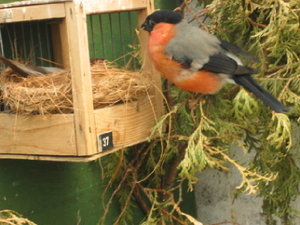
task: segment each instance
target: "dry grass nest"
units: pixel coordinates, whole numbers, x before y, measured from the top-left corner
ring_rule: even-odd
[[[25,218],[23,218],[23,216],[16,212],[11,210],[0,210],[0,224],[3,225],[38,225],[33,222]]]
[[[73,113],[71,76],[68,71],[54,73],[39,77],[30,76],[26,78],[21,77],[8,68],[2,71],[0,75],[0,102],[2,101],[5,106],[5,112],[23,114],[44,114],[67,113]],[[92,80],[93,101],[95,109],[122,102],[134,101],[148,94],[151,87],[151,82],[149,75],[134,71],[130,71],[118,68],[110,62],[101,60],[95,60],[91,66]]]

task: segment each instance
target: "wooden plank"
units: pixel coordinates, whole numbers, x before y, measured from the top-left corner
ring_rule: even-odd
[[[71,1],[73,0],[30,0],[28,1],[18,1],[10,3],[0,4],[0,9],[4,8],[21,7],[32,5],[48,4],[59,3],[64,2]]]
[[[140,101],[117,105],[95,110],[94,113],[96,120],[96,128],[98,135],[108,131],[112,131],[113,135],[114,148],[109,151],[82,156],[74,157],[76,155],[75,140],[75,134],[73,130],[73,118],[72,114],[41,116],[30,116],[32,117],[17,116],[10,114],[0,114],[0,158],[26,159],[41,160],[64,161],[90,161],[106,155],[128,146],[131,146],[147,140],[155,123],[155,120],[158,107],[154,103],[152,98],[145,97]]]
[[[74,113],[75,131],[78,155],[89,155],[97,153],[97,141],[95,133],[95,123],[93,111],[93,101],[92,90],[91,73],[89,57],[89,50],[87,33],[86,16],[82,5],[77,1],[65,3],[66,17],[66,32],[69,50],[69,62],[72,79],[72,87],[73,99]]]
[[[102,155],[98,154],[91,156],[86,156],[88,157],[82,156],[75,156],[77,157],[71,156],[53,156],[39,155],[35,155],[17,154],[4,154],[0,153],[0,159],[11,159],[30,160],[40,160],[49,161],[68,162],[87,162],[95,160],[101,156]]]
[[[162,85],[161,80],[161,75],[154,68],[148,53],[148,41],[149,33],[145,31],[141,29],[140,28],[139,37],[141,44],[141,53],[143,61],[142,70],[152,75],[151,76],[152,80],[155,87],[155,98],[154,102],[156,107],[156,113],[157,117],[160,117],[163,113],[163,94],[161,89]],[[138,12],[138,27],[141,27],[142,23],[144,22],[146,17],[154,11],[154,1],[152,0],[148,0],[147,3],[147,8]]]
[[[56,18],[61,18],[65,17],[65,9],[63,4],[51,4],[47,5],[37,5],[24,7],[16,8],[8,8],[0,9],[0,23],[9,23],[26,21],[35,20],[51,19]]]
[[[111,131],[113,132],[114,147],[118,149],[124,147],[133,145],[146,140],[150,133],[151,129],[155,124],[156,110],[157,108],[154,102],[152,104],[153,99],[150,100],[146,98],[145,99],[135,102],[119,105],[112,107],[107,107],[99,110],[95,110],[95,114],[96,128],[97,134],[105,133]]]
[[[98,153],[93,155],[87,156],[77,156],[51,155],[36,155],[18,154],[14,154],[0,153],[0,159],[14,159],[33,160],[38,160],[51,161],[70,162],[87,162],[92,161],[104,156],[115,152],[121,149],[119,148],[115,148],[112,150],[108,151],[104,153]]]
[[[101,154],[103,153],[98,153],[94,155],[88,156],[59,156],[51,155],[53,156],[41,155],[36,155],[16,154],[4,154],[0,153],[0,159],[13,159],[32,160],[39,160],[50,161],[69,162],[89,162],[97,159],[105,155]],[[110,151],[105,154],[106,155],[119,150],[120,149],[115,149],[111,151]]]
[[[10,114],[0,113],[0,153],[13,154],[60,155],[76,155],[75,136],[73,126],[73,119],[72,115],[59,115],[37,116],[25,116]]]
[[[66,69],[70,69],[69,60],[69,46],[67,38],[66,39],[67,35],[66,21],[64,20],[59,23],[57,23],[51,24],[52,48],[53,55],[54,57],[54,61],[58,63],[64,67]]]
[[[147,6],[147,0],[76,0],[74,1],[79,1],[83,3],[86,13],[87,14],[110,13],[109,12],[129,11],[145,9]]]

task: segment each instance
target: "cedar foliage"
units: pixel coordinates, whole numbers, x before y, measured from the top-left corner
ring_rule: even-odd
[[[256,137],[258,144],[254,145],[257,156],[250,167],[266,173],[272,172],[277,174],[277,178],[272,182],[258,182],[259,193],[264,199],[264,210],[267,215],[268,224],[272,223],[272,214],[284,219],[286,224],[290,223],[290,217],[294,215],[289,203],[297,197],[300,172],[294,161],[293,153],[300,144],[296,133],[292,139],[293,132],[300,132],[292,128],[291,124],[297,124],[300,120],[299,107],[300,99],[299,93],[300,63],[299,59],[300,55],[300,2],[296,0],[283,1],[255,0],[235,0],[231,1],[221,0],[215,0],[206,6],[211,21],[208,26],[219,37],[244,47],[259,59],[260,63],[255,65],[260,72],[256,77],[264,87],[284,103],[289,106],[291,111],[288,115],[271,113],[266,107],[261,106],[261,102],[253,103],[251,96],[244,96],[245,92],[242,90],[235,96],[233,101],[234,117],[239,124],[243,123],[243,117],[245,117],[244,125],[253,131],[252,136]],[[246,137],[245,141],[254,142]]]
[[[185,13],[191,22],[196,22],[203,28],[213,33],[220,38],[241,46],[259,59],[259,63],[248,64],[261,72],[255,76],[259,83],[291,109],[288,114],[276,114],[250,94],[243,89],[229,84],[219,93],[213,96],[202,96],[180,90],[172,85],[165,82],[166,114],[159,119],[153,130],[153,134],[159,133],[160,138],[155,138],[149,143],[139,145],[130,150],[117,153],[110,158],[110,163],[113,174],[105,173],[111,180],[108,187],[113,186],[116,190],[111,197],[110,201],[117,198],[123,206],[120,215],[115,224],[121,221],[125,224],[132,219],[135,210],[131,200],[136,201],[146,216],[143,224],[188,224],[197,222],[194,218],[184,213],[180,208],[184,184],[187,180],[189,190],[193,190],[193,185],[197,180],[196,173],[210,167],[222,170],[228,170],[228,164],[234,165],[240,173],[242,180],[241,184],[237,187],[240,191],[252,194],[257,193],[264,198],[264,210],[267,215],[267,223],[272,224],[273,216],[276,215],[284,219],[287,225],[294,213],[289,203],[297,197],[300,179],[300,171],[294,160],[293,153],[299,146],[299,142],[293,128],[300,122],[300,95],[299,91],[300,79],[300,32],[299,27],[300,15],[300,2],[296,0],[224,0],[204,1],[198,0],[199,4],[204,5],[203,10],[187,4],[191,1],[184,1]],[[239,145],[244,152],[255,151],[255,157],[251,165],[242,165],[230,156],[230,148],[234,144]],[[113,157],[116,164],[111,163]]]

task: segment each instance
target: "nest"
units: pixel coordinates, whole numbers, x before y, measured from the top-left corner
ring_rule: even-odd
[[[30,76],[26,78],[19,76],[10,69],[5,69],[0,75],[0,100],[5,106],[5,112],[23,114],[44,114],[67,113],[72,113],[73,111],[71,78],[70,73],[66,71],[50,74],[39,77]],[[148,76],[139,72],[124,70],[126,69],[119,69],[110,62],[101,60],[97,60],[91,65],[92,81],[93,101],[95,109],[122,102],[134,101],[146,95],[150,89],[151,83]]]

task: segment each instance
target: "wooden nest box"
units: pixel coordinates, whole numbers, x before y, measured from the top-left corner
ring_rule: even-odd
[[[51,35],[53,46],[52,52],[55,61],[62,63],[66,69],[70,70],[72,86],[73,113],[65,114],[29,115],[12,114],[0,112],[0,158],[48,160],[59,161],[89,161],[115,151],[147,140],[156,120],[162,113],[162,99],[159,88],[154,88],[151,97],[146,96],[139,100],[113,105],[94,110],[92,90],[90,58],[87,27],[87,15],[120,12],[137,11],[138,27],[153,9],[153,0],[73,0],[31,0],[4,4],[0,4],[0,25],[11,23],[19,23],[32,21],[55,20],[56,22],[51,25]],[[156,87],[160,87],[160,77],[153,71],[146,53],[147,32],[141,31],[139,37],[141,44],[141,50],[144,57],[144,64],[142,70],[151,74],[151,79]]]

